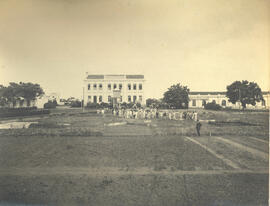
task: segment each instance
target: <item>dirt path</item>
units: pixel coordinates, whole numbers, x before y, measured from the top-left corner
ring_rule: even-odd
[[[240,144],[244,146],[246,146],[257,150],[268,154],[269,152],[269,144],[264,142],[264,139],[262,142],[259,138],[259,141],[258,138],[243,136],[236,137],[228,136],[222,136],[222,138],[224,138]]]
[[[229,170],[223,170],[225,169],[217,170],[200,170],[188,171],[178,170],[174,171],[166,170],[157,171],[150,168],[143,167],[137,168],[133,168],[131,169],[127,168],[121,169],[123,168],[109,167],[96,168],[78,167],[41,167],[39,168],[12,168],[0,169],[0,175],[8,175],[27,176],[31,176],[54,175],[78,175],[101,176],[105,176],[107,175],[112,176],[135,175],[162,175],[166,176],[175,175],[200,175],[223,174],[267,174],[270,172],[267,170],[249,170],[245,169]]]
[[[240,166],[232,161],[219,154],[218,154],[214,151],[208,147],[202,144],[196,140],[189,137],[185,137],[185,138],[194,143],[200,146],[206,150],[217,158],[220,159],[226,164],[231,167],[235,169],[240,169]]]
[[[268,153],[263,152],[256,149],[250,148],[252,147],[245,146],[236,142],[235,142],[231,140],[220,137],[216,137],[214,138],[220,141],[222,141],[229,144],[242,150],[246,151],[263,159],[267,160],[269,157],[268,158]]]
[[[257,141],[267,144],[269,144],[269,142],[258,138],[246,136],[244,137],[250,139]]]

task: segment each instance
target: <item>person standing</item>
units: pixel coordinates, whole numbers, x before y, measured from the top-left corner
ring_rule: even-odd
[[[194,121],[197,121],[198,119],[198,113],[196,112],[194,112]]]
[[[197,120],[196,127],[197,135],[200,136],[200,129],[202,125],[201,124],[198,118]]]

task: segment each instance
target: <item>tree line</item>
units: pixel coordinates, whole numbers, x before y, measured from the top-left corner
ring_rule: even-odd
[[[29,105],[32,100],[36,100],[36,98],[44,94],[44,92],[42,88],[41,88],[39,84],[27,83],[22,82],[18,83],[12,82],[7,86],[0,85],[0,106],[4,107],[5,106],[9,106],[11,103],[13,107],[15,106],[17,102],[21,102],[26,100]]]
[[[18,83],[12,82],[7,86],[0,85],[0,107],[9,106],[10,104],[14,107],[18,101],[25,101],[29,102],[35,100],[44,94],[43,90],[39,84],[27,83],[22,82]],[[257,102],[264,101],[261,89],[258,84],[254,82],[250,82],[246,80],[241,81],[236,81],[226,87],[227,88],[226,97],[228,97],[228,101],[234,104],[237,102],[241,103],[243,109],[245,109],[248,104],[255,106]],[[158,108],[166,108],[183,109],[188,108],[189,98],[189,88],[178,83],[179,84],[172,85],[163,95],[162,99],[146,99],[146,105]]]
[[[250,82],[246,80],[236,81],[226,87],[227,88],[226,95],[228,101],[234,104],[237,102],[241,103],[243,109],[245,109],[248,104],[255,106],[257,102],[264,101],[261,89],[258,84],[254,82]],[[165,108],[184,109],[188,108],[189,96],[189,88],[178,83],[178,84],[172,86],[163,94],[163,98],[159,99],[146,99],[146,104],[149,108],[151,106],[157,108]]]

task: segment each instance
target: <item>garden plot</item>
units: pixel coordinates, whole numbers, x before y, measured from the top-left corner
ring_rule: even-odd
[[[0,130],[0,206],[3,200],[8,203],[16,203],[52,205],[124,205],[161,205],[267,205],[268,197],[268,161],[256,155],[255,150],[265,153],[269,153],[267,147],[269,130],[267,113],[235,113],[201,111],[201,119],[221,121],[234,121],[247,122],[255,125],[232,125],[228,124],[221,126],[202,122],[201,137],[196,137],[195,122],[190,120],[183,121],[154,119],[150,121],[131,119],[127,120],[107,114],[105,116],[79,111],[70,113],[62,113],[39,119],[37,124],[25,129],[6,129]],[[213,137],[208,136],[210,132],[228,140],[238,143],[239,145]],[[119,122],[128,122],[124,125],[105,126]],[[187,138],[195,140],[206,147],[200,146]],[[224,158],[238,165],[230,164]],[[252,149],[245,150],[245,146]]]
[[[0,129],[16,129],[29,128],[30,125],[38,122],[21,122],[15,121],[13,122],[1,123],[0,125]]]

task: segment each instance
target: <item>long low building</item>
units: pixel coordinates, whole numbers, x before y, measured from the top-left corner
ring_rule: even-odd
[[[84,105],[86,106],[88,102],[97,103],[105,102],[106,103],[112,102],[116,97],[119,104],[124,102],[129,103],[136,103],[138,102],[144,105],[145,104],[144,89],[144,84],[145,82],[144,75],[89,75],[86,72],[86,77],[84,80]]]
[[[189,108],[203,108],[205,104],[209,103],[210,102],[214,102],[220,105],[225,108],[227,107],[236,108],[241,108],[241,106],[239,102],[235,103],[237,104],[231,104],[233,103],[229,102],[227,97],[226,96],[226,92],[190,92],[189,95],[190,100],[189,103]],[[248,103],[247,108],[250,109],[269,109],[270,107],[270,92],[262,92],[264,100],[260,102],[257,102],[255,106],[249,105]]]

